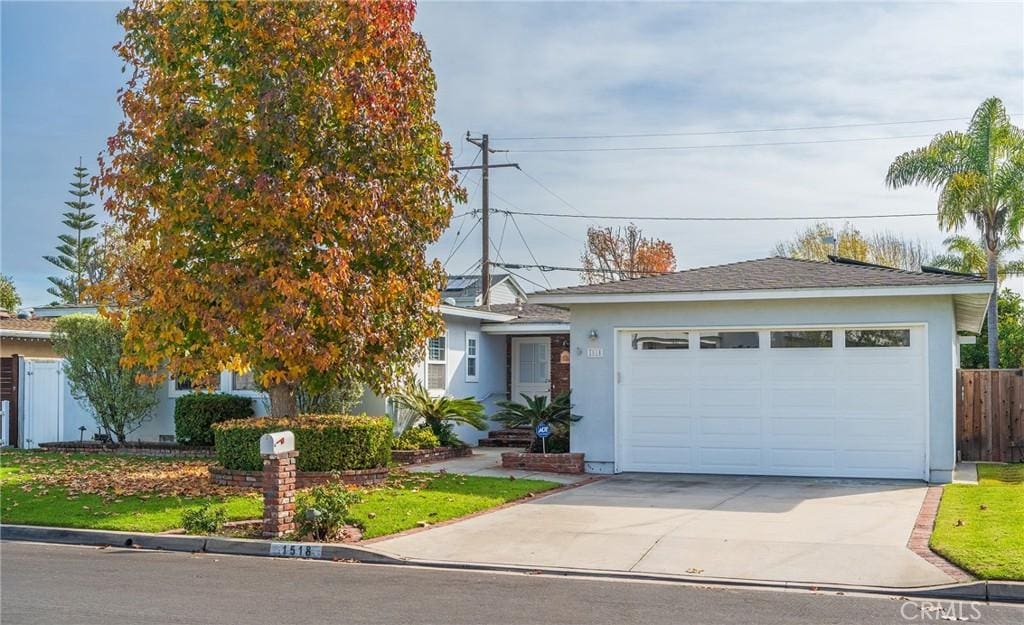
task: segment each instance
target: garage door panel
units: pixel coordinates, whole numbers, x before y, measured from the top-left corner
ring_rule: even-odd
[[[818,411],[827,410],[835,407],[838,402],[836,388],[821,387],[811,388],[791,388],[773,388],[768,390],[768,400],[770,408],[795,408],[803,410]]]
[[[925,447],[927,411],[925,350],[926,334],[922,328],[911,330],[911,348],[844,348],[842,330],[836,330],[836,348],[773,348],[762,338],[760,349],[632,350],[627,342],[620,344],[619,363],[624,376],[617,388],[619,470],[920,479],[925,476]]]
[[[913,410],[920,405],[921,398],[919,393],[907,391],[906,387],[876,387],[872,388],[864,387],[851,387],[839,388],[837,397],[839,405],[846,411],[851,413],[862,412],[867,412],[875,414],[883,414],[897,412],[905,413]]]
[[[768,431],[771,435],[784,436],[788,435],[799,436],[807,436],[834,437],[836,430],[835,421],[831,418],[805,418],[775,417],[770,419]]]
[[[768,453],[770,465],[777,468],[791,468],[820,470],[833,469],[835,465],[835,452],[831,449],[783,448],[770,448]]]
[[[720,353],[734,351],[749,351],[747,350],[690,350],[696,352],[695,358],[699,359],[699,364],[696,368],[696,382],[700,387],[711,386],[719,387],[726,386],[743,386],[759,384],[761,380],[763,363],[759,360],[747,358],[733,358],[731,353]]]
[[[702,467],[715,467],[721,470],[736,469],[742,469],[746,470],[759,468],[762,463],[761,455],[762,451],[760,447],[707,447],[701,446],[698,451],[698,459]]]

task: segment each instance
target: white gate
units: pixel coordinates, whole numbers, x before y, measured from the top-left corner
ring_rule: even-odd
[[[23,447],[28,448],[35,448],[41,443],[58,441],[62,439],[64,420],[64,403],[65,385],[63,367],[63,361],[59,359],[25,359],[24,420]]]

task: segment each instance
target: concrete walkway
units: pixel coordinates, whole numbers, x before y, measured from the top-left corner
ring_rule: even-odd
[[[681,475],[626,474],[452,524],[374,543],[373,550],[404,558],[477,563],[643,572],[742,579],[900,587],[913,587],[950,583],[954,580],[906,548],[927,488],[919,482]]]
[[[502,448],[474,448],[472,456],[452,459],[446,461],[417,465],[411,465],[405,468],[412,472],[430,472],[445,471],[452,473],[481,476],[502,477],[514,477],[518,479],[540,479],[565,484],[575,483],[594,477],[587,475],[575,475],[504,469],[501,465],[501,453],[510,450]]]

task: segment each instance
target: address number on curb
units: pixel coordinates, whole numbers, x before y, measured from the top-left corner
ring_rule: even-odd
[[[275,556],[305,558],[321,558],[322,554],[322,546],[302,543],[272,542],[270,546],[270,555]]]

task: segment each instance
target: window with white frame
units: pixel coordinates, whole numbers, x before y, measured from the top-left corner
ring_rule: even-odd
[[[466,332],[466,339],[465,351],[466,361],[466,382],[478,382],[479,378],[479,333],[475,332]]]
[[[447,369],[447,353],[446,336],[429,338],[427,346],[426,371],[426,384],[428,390],[440,390],[442,391],[446,389]]]
[[[259,391],[257,384],[256,384],[253,371],[249,371],[244,373],[232,372],[231,387],[232,391]]]

